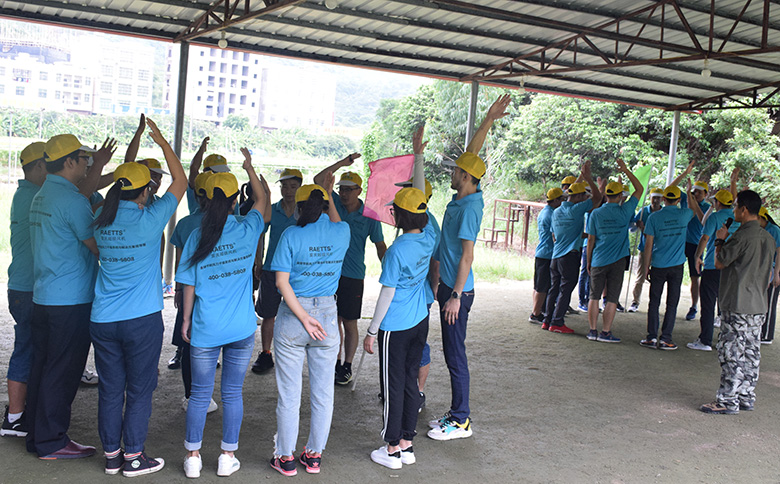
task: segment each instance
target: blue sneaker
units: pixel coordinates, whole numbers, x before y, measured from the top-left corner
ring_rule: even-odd
[[[598,331],[596,330],[589,330],[588,334],[586,336],[587,339],[591,341],[596,341],[598,337]]]
[[[578,307],[579,310],[583,312],[588,312],[588,308],[587,304],[579,304]]]
[[[606,332],[602,331],[597,337],[597,341],[601,342],[610,343],[620,343],[621,339],[614,336],[610,330],[610,332]]]
[[[697,314],[697,308],[695,307],[690,307],[689,311],[688,312],[685,317],[685,321],[686,320],[690,321],[695,319]]]
[[[451,419],[444,421],[441,426],[435,429],[431,429],[427,434],[432,439],[441,441],[462,438],[466,438],[472,435],[471,421],[468,417],[465,422],[461,424]]]

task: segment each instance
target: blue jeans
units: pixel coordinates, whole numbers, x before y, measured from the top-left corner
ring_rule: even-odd
[[[450,410],[451,416],[459,423],[464,423],[470,414],[469,400],[470,384],[470,377],[465,344],[467,329],[468,315],[475,296],[473,290],[462,294],[460,308],[455,324],[448,324],[443,311],[444,305],[453,292],[451,288],[440,282],[437,294],[437,299],[440,303],[440,314],[443,351],[450,376],[452,396]]]
[[[119,449],[123,439],[126,453],[135,453],[143,451],[152,409],[152,395],[157,386],[158,376],[158,366],[164,329],[161,311],[139,318],[109,323],[90,323],[90,331],[94,348],[96,366],[100,376],[99,384],[98,431],[105,452],[113,452]]]
[[[33,354],[31,328],[33,309],[33,293],[8,289],[8,299],[9,311],[15,322],[14,330],[15,335],[13,352],[9,361],[7,379],[18,382],[27,383],[31,371]]]
[[[334,382],[334,369],[339,349],[339,333],[335,298],[331,296],[312,298],[298,298],[300,303],[309,315],[319,321],[327,335],[323,341],[313,340],[306,331],[303,325],[284,302],[280,305],[274,327],[274,346],[276,353],[276,362],[275,369],[279,396],[276,410],[277,418],[277,434],[274,454],[280,456],[293,456],[298,435],[303,366],[304,358],[307,358],[310,388],[311,418],[309,435],[306,447],[310,452],[320,453],[324,451],[330,431],[333,408]]]
[[[186,420],[186,433],[185,448],[189,451],[199,450],[201,447],[207,412],[213,391],[218,357],[222,350],[221,391],[221,398],[223,413],[223,433],[221,449],[225,451],[236,451],[243,417],[243,399],[242,392],[245,376],[252,357],[255,337],[254,333],[246,338],[221,346],[206,348],[190,346],[190,352],[192,379],[191,394],[188,405]]]

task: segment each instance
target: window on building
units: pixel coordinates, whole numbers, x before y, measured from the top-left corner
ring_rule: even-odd
[[[257,79],[257,74],[254,74],[253,77],[255,79]]]
[[[247,76],[249,75],[249,71],[248,66],[244,66],[242,69],[242,76],[246,77]]]
[[[229,108],[228,110],[228,114],[234,114],[235,110],[234,108]]]
[[[119,70],[119,77],[122,79],[132,79],[133,75],[133,73],[132,68],[124,67],[120,67]]]
[[[220,66],[220,73],[227,73],[227,64],[225,63],[221,63]]]
[[[138,86],[137,89],[137,95],[140,97],[148,97],[149,93],[149,87],[147,86]]]
[[[138,80],[141,81],[148,81],[150,78],[150,71],[148,70],[143,69],[138,71]]]
[[[5,67],[0,67],[0,76],[5,76],[6,74],[6,72]]]
[[[252,93],[256,93],[256,88],[252,88]]]
[[[214,96],[212,95],[208,95],[207,97],[207,101],[209,102],[213,102],[214,98]]]
[[[211,57],[215,57],[217,54],[217,50],[212,48],[210,50],[210,55]]]
[[[198,81],[198,86],[202,86],[202,81]]]
[[[81,99],[80,94],[76,93],[74,93],[73,98],[73,104],[75,105],[79,105]]]
[[[85,103],[89,103],[90,101],[90,94],[85,94],[84,97],[84,101]]]
[[[85,86],[91,86],[91,77],[86,77],[85,80]]]
[[[111,100],[109,99],[101,99],[100,102],[100,109],[106,110],[110,110],[111,108]]]
[[[224,78],[220,78],[219,83],[219,88],[224,88],[226,85],[226,79]]]
[[[248,96],[242,95],[240,98],[240,104],[242,105],[246,105],[247,97]]]
[[[258,59],[255,59],[255,60],[254,64],[257,65],[258,63]]]
[[[114,74],[114,70],[113,66],[106,65],[102,65],[104,66],[101,66],[101,73],[103,76],[107,76],[112,77]]]
[[[228,55],[228,52],[225,50],[221,50],[221,58],[226,59]]]
[[[215,72],[216,68],[216,62],[212,61],[210,61],[209,64],[209,72]]]
[[[248,82],[246,81],[241,81],[241,89],[247,89],[248,85]]]
[[[237,64],[233,64],[231,67],[231,74],[233,75],[237,75],[239,66]]]
[[[15,91],[17,96],[24,96],[25,92],[25,88],[22,86],[17,86]]]
[[[60,100],[62,96],[61,95],[61,91],[55,91],[55,100]]]
[[[197,101],[201,101],[201,96],[197,96],[196,99]]]
[[[229,103],[231,104],[235,104],[236,100],[236,95],[234,94],[230,94],[229,99]]]
[[[248,62],[250,59],[249,53],[243,53],[243,60],[244,62]]]
[[[5,92],[5,86],[2,84],[0,84],[0,94],[4,94]]]
[[[213,114],[213,106],[206,106],[206,108],[205,112],[206,116],[212,116]]]
[[[57,73],[55,77],[55,82],[60,83],[62,82],[62,75],[61,73]]]
[[[129,103],[131,102],[126,100],[122,100],[117,103],[121,106],[129,107],[131,103]]]
[[[39,79],[42,81],[44,81],[48,80],[48,73],[45,71],[41,71],[39,75]]]
[[[104,94],[112,94],[113,92],[113,85],[111,82],[101,81],[100,85],[101,93]]]
[[[75,76],[73,80],[73,84],[75,89],[80,89],[82,84],[82,80],[83,80],[82,76]]]
[[[240,56],[240,53],[236,51],[235,50],[232,54],[233,61],[234,60],[239,60]]]
[[[199,66],[199,71],[202,71],[200,72],[204,71],[204,66]]]
[[[205,55],[205,51],[201,50],[200,52],[200,56],[204,56]]]
[[[235,79],[231,79],[230,86],[232,88],[236,88],[237,86],[237,80]]]
[[[47,98],[47,90],[45,89],[40,89],[39,88],[38,93],[39,98]]]
[[[63,78],[63,87],[67,88],[70,87],[72,80],[72,76],[70,75],[64,75]]]
[[[253,101],[251,104],[251,107],[255,107],[255,103]]]
[[[129,84],[120,83],[119,85],[118,83],[118,88],[117,92],[119,95],[126,96],[130,96],[132,93],[132,86],[133,85]]]
[[[18,82],[29,82],[31,79],[31,70],[14,68],[12,72],[14,80]]]
[[[213,76],[208,76],[208,80],[207,85],[209,87],[214,87],[215,85],[215,77]]]

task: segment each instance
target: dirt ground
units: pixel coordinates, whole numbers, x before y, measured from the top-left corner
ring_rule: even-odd
[[[682,299],[674,336],[681,349],[671,353],[639,347],[646,326],[646,301],[638,314],[618,314],[613,332],[624,340],[620,345],[586,341],[587,323],[585,314],[567,318],[576,335],[554,335],[528,323],[532,283],[503,281],[499,284],[479,283],[469,324],[468,349],[471,373],[471,402],[474,437],[450,442],[435,442],[424,435],[427,419],[449,408],[449,380],[442,356],[439,324],[431,324],[432,368],[426,391],[428,405],[421,414],[415,446],[418,463],[394,472],[371,462],[367,454],[380,445],[381,409],[376,396],[378,391],[377,357],[366,357],[355,393],[348,388],[337,387],[334,421],[320,476],[309,476],[300,468],[298,477],[286,479],[268,466],[275,429],[276,382],[273,374],[259,376],[248,372],[244,389],[245,415],[238,455],[243,467],[228,480],[235,482],[280,482],[292,479],[321,483],[388,482],[395,480],[434,483],[513,482],[673,483],[780,482],[780,465],[776,456],[780,447],[780,360],[777,346],[764,346],[756,410],[733,416],[713,416],[698,412],[698,405],[712,401],[720,379],[716,354],[691,351],[683,346],[698,335],[698,322],[685,322],[682,316],[691,301]],[[165,344],[160,361],[160,376],[147,443],[148,454],[166,458],[166,469],[138,481],[175,483],[187,481],[182,470],[185,415],[180,406],[182,391],[180,372],[165,367],[174,347]],[[73,461],[44,462],[25,452],[23,439],[0,438],[0,483],[44,482],[89,483],[124,479],[104,476],[102,456]],[[97,387],[82,387],[75,401],[70,434],[76,441],[100,447],[96,424]],[[204,465],[200,482],[217,482],[216,467],[221,433],[220,410],[208,417],[203,449]],[[0,373],[5,374],[13,340],[12,320],[4,303],[0,315]],[[367,280],[364,315],[371,315],[378,284]],[[308,428],[308,398],[304,396],[299,451],[303,446]],[[171,300],[166,300],[167,342],[175,313]],[[5,400],[6,390],[3,382],[0,400]]]

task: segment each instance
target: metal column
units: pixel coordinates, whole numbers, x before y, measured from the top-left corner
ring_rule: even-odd
[[[676,160],[679,133],[680,111],[674,111],[672,129],[669,152],[669,157],[667,173],[667,186],[670,185],[675,176]]]
[[[184,116],[187,75],[188,66],[189,42],[181,42],[180,51],[177,93],[177,99],[174,123],[174,136],[172,148],[178,157],[181,158],[183,137]],[[168,241],[165,249],[163,272],[164,279],[167,284],[173,284],[173,275],[174,247]],[[166,241],[170,240],[176,225],[176,214],[175,211],[168,223],[166,233]]]
[[[465,146],[467,146],[471,140],[474,134],[474,130],[478,97],[479,87],[479,83],[476,81],[471,81],[471,89],[468,112],[467,119]]]

